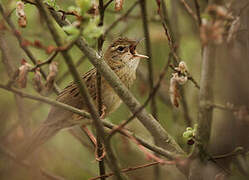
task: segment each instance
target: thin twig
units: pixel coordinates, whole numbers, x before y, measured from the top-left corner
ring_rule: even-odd
[[[109,0],[104,6],[104,8],[103,6],[104,10],[110,5],[111,2],[112,4],[113,0]]]
[[[183,4],[187,11],[193,18],[194,20],[198,22],[198,17],[197,16],[194,12],[186,2],[185,0],[180,0],[182,4]]]
[[[34,71],[38,68],[43,66],[47,64],[50,64],[57,55],[58,53],[58,51],[56,51],[44,61],[35,65],[35,67],[34,67],[29,71]]]
[[[235,112],[241,110],[243,108],[248,111],[249,111],[249,107],[244,106],[238,107],[234,107],[234,106],[233,104],[229,104],[229,103],[226,105],[214,103],[207,103],[206,105],[210,107],[220,109],[226,111],[230,111]]]
[[[103,35],[103,37],[106,37],[113,28],[120,22],[121,22],[121,20],[127,17],[137,5],[138,4],[140,0],[136,0],[138,1],[135,1],[133,5],[125,12],[127,13],[125,13],[113,22],[105,31]]]
[[[239,154],[242,154],[244,151],[243,147],[238,147],[236,148],[232,151],[225,154],[219,155],[212,155],[212,158],[216,160],[219,159],[227,158],[228,157],[235,156]]]
[[[102,143],[101,141],[100,134],[97,133],[96,141],[97,145],[97,154],[99,161],[98,160],[99,172],[100,177],[106,173],[105,168],[104,158],[102,158],[104,152],[104,148]],[[102,78],[100,73],[97,69],[96,80],[97,97],[97,101],[98,113],[100,117],[104,111],[102,111],[103,107],[102,96],[102,82],[101,80]],[[105,9],[108,5],[105,8],[104,6],[104,2],[103,0],[99,0],[99,7],[100,17],[100,21],[98,25],[100,27],[104,25],[104,21]],[[98,39],[98,50],[99,54],[102,50],[102,47],[104,42],[104,38],[102,38],[102,34]],[[101,177],[101,180],[105,180],[105,177]]]
[[[201,16],[200,11],[200,6],[198,0],[194,0],[195,8],[196,8],[196,12],[197,20],[200,27],[202,24]]]
[[[69,105],[59,102],[55,100],[50,100],[52,99],[48,98],[38,95],[32,95],[21,91],[11,87],[9,87],[5,85],[0,84],[0,88],[11,92],[16,94],[24,98],[26,98],[42,102],[48,104],[58,107],[59,107],[72,112],[80,115],[84,118],[89,119],[91,119],[90,114],[82,110],[80,110]]]
[[[153,62],[151,46],[150,33],[149,34],[148,21],[147,14],[146,1],[144,0],[140,0],[141,14],[142,15],[143,27],[145,39],[146,49],[146,53],[148,56],[149,57],[148,62],[148,74],[149,78],[150,92],[152,92],[154,87],[154,77],[153,66]],[[157,119],[157,114],[156,97],[154,96],[151,97],[151,102],[150,106],[151,108],[151,112],[155,119]]]
[[[126,168],[127,169],[122,169],[121,172],[124,173],[137,170],[138,169],[140,169],[148,167],[155,165],[157,165],[161,163],[159,162],[154,162],[150,163],[134,167]],[[99,178],[103,177],[109,177],[114,175],[114,173],[109,173],[105,175],[92,178],[88,179],[91,180],[101,179]],[[166,164],[173,165],[176,163],[174,162],[169,162]]]
[[[62,74],[58,79],[56,82],[58,83],[56,84],[60,84],[69,74],[70,76],[70,72],[68,70]],[[78,59],[80,60],[77,60],[75,66],[78,67],[85,61],[86,57],[86,56],[83,55],[83,56]]]

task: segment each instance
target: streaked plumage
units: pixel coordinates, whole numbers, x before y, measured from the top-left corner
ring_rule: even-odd
[[[104,54],[104,59],[125,85],[129,88],[133,83],[136,77],[136,69],[138,65],[140,57],[147,57],[142,55],[136,54],[135,49],[138,42],[125,38],[119,38],[111,44]],[[72,120],[73,113],[62,109],[57,107],[52,107],[49,113],[47,118],[25,143],[20,153],[20,158],[24,158],[28,155],[32,153],[35,149],[44,143],[50,138],[56,134],[61,129],[77,125],[77,121]],[[57,101],[70,105],[77,108],[86,110],[83,98],[80,94],[76,83],[72,82],[57,96]],[[102,76],[102,88],[102,101],[105,108],[105,116],[117,109],[121,105],[121,100],[104,78]],[[96,105],[96,69],[94,68],[84,74],[82,78],[87,87],[90,94]]]

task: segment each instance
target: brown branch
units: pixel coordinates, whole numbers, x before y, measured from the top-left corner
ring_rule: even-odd
[[[215,103],[217,104],[211,103],[207,103],[207,106],[211,106],[209,107],[220,109],[226,111],[237,111],[241,110],[242,107],[246,109],[245,110],[249,111],[249,107],[242,106],[240,107],[234,107],[234,105],[232,104],[222,105],[224,104],[219,104]]]
[[[196,10],[196,18],[197,16],[198,25],[201,26],[202,24],[201,16],[200,11],[200,6],[198,0],[194,0],[194,2]]]
[[[110,5],[111,2],[112,4],[113,0],[110,0],[103,6],[104,10]]]
[[[35,67],[34,67],[29,71],[34,71],[38,68],[43,66],[47,64],[50,64],[54,59],[57,55],[58,53],[58,51],[56,51],[44,61],[35,65]]]
[[[125,12],[127,13],[125,13],[113,22],[105,31],[103,35],[103,37],[106,37],[115,26],[120,22],[121,22],[121,20],[127,17],[137,5],[139,2],[139,0],[138,0],[136,1],[135,1],[133,5]]]
[[[49,98],[44,97],[39,95],[32,95],[21,91],[14,88],[10,87],[0,84],[0,88],[11,92],[16,94],[24,98],[26,98],[38,101],[54,106],[59,107],[72,112],[78,114],[87,119],[91,119],[90,114],[86,112],[73,107],[63,103],[53,100],[52,100]]]
[[[197,138],[201,143],[202,148],[206,148],[209,141],[210,134],[211,130],[212,114],[212,107],[208,106],[208,103],[211,103],[213,100],[213,86],[215,67],[216,46],[212,44],[208,44],[210,45],[205,46],[203,52],[203,58],[201,76],[200,84],[199,103],[199,110],[198,119]]]
[[[122,173],[126,173],[131,171],[135,171],[135,170],[144,168],[160,164],[160,162],[154,162],[150,163],[134,167],[132,167],[124,169],[121,170]],[[90,180],[94,180],[99,179],[103,177],[109,177],[114,175],[114,173],[108,173],[108,174],[92,178],[88,179]],[[176,163],[174,162],[168,162],[168,164],[173,165]]]
[[[97,145],[97,154],[99,161],[98,160],[99,172],[100,177],[106,173],[105,168],[104,158],[100,158],[103,156],[104,151],[104,147],[101,141],[100,134],[97,133],[96,137]],[[101,79],[102,79],[101,75],[99,71],[98,70],[96,76],[97,98],[97,102],[98,112],[100,116],[104,113],[106,112],[102,111],[103,107],[102,96],[102,84]],[[104,21],[105,9],[108,5],[105,8],[104,3],[104,1],[103,0],[99,0],[99,7],[100,17],[100,21],[98,25],[100,27],[104,25]],[[102,47],[104,42],[104,39],[102,35],[98,38],[98,51],[99,53],[102,51]],[[105,180],[105,177],[101,177],[101,180]]]
[[[238,147],[236,148],[232,151],[225,154],[219,155],[212,155],[212,159],[218,160],[216,159],[221,159],[233,156],[237,156],[236,155],[244,153],[244,151],[243,147]]]
[[[193,18],[194,20],[198,22],[198,17],[197,16],[194,12],[186,2],[185,0],[180,0],[182,4],[183,4],[187,11]]]
[[[154,82],[153,62],[151,46],[151,43],[149,30],[148,25],[147,10],[146,1],[144,0],[140,0],[141,14],[142,15],[143,27],[145,39],[146,49],[146,53],[148,56],[149,57],[148,62],[148,72],[149,78],[150,92],[154,91],[153,90]],[[154,96],[151,97],[151,102],[150,106],[151,108],[151,112],[155,119],[157,119],[157,114],[156,97]]]
[[[32,168],[32,165],[28,162],[24,160],[20,161],[17,159],[16,155],[11,152],[4,147],[5,146],[0,145],[0,149],[5,155],[16,163],[28,169]],[[39,170],[44,177],[47,177],[47,179],[54,180],[64,180],[64,178],[57,175],[53,175],[52,173],[48,172],[42,168],[39,168]]]
[[[60,84],[64,79],[65,78],[69,75],[71,74],[69,73],[71,72],[67,71],[65,72],[60,76],[56,82],[58,83],[56,84]],[[78,59],[80,60],[77,60],[75,66],[78,67],[85,61],[86,57],[84,56],[83,56]]]

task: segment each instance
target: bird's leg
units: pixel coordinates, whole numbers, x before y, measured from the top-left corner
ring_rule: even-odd
[[[105,112],[107,108],[106,107],[106,106],[102,104],[101,112],[100,119],[104,119],[104,118],[106,114]]]
[[[95,148],[95,158],[97,161],[101,161],[104,157],[106,153],[104,146],[102,144],[103,149],[102,153],[103,152],[101,156],[98,156],[97,150],[98,148],[97,141],[96,139],[89,129],[84,125],[82,126],[81,127],[81,128],[87,135],[93,144],[94,144]]]

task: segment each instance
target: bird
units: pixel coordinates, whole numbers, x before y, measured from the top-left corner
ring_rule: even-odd
[[[103,55],[103,59],[116,74],[119,78],[125,85],[128,88],[130,88],[134,82],[136,78],[136,70],[139,64],[140,58],[148,58],[148,56],[137,53],[136,48],[140,41],[141,40],[136,40],[130,39],[126,37],[119,37],[112,42],[104,53]],[[43,121],[39,127],[25,140],[18,154],[19,159],[25,159],[43,144],[58,133],[62,129],[71,127],[77,125],[77,115],[72,112],[63,109],[55,106],[52,106],[45,121]],[[83,98],[80,93],[77,85],[75,82],[71,82],[68,86],[66,86],[58,96],[56,100],[60,102],[74,107],[80,109],[87,111],[86,105]],[[102,113],[105,117],[107,116],[118,108],[122,102],[122,101],[105,79],[101,77],[101,87],[102,103],[104,108]],[[90,95],[94,102],[97,106],[97,85],[96,81],[97,77],[97,72],[96,68],[92,68],[92,69],[82,75],[81,77],[87,88]]]

